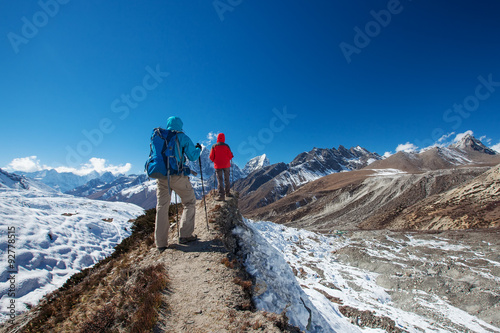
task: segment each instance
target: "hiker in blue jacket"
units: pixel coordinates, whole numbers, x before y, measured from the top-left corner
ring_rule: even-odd
[[[189,173],[189,169],[186,165],[184,174],[176,175],[170,175],[170,179],[164,178],[157,180],[157,207],[155,229],[155,241],[158,249],[161,253],[168,247],[169,219],[169,207],[171,200],[171,195],[170,190],[174,190],[176,194],[180,196],[183,207],[183,211],[180,223],[179,242],[182,244],[197,240],[197,236],[193,234],[194,230],[195,216],[195,204],[196,200],[194,191],[188,177]],[[179,117],[173,116],[168,118],[167,123],[167,130],[177,132],[181,154],[181,165],[184,165],[186,156],[190,161],[196,161],[200,156],[202,148],[200,144],[194,145],[191,139],[182,131],[183,123]]]

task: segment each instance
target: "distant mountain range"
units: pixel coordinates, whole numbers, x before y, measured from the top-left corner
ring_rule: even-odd
[[[340,145],[339,148],[323,149],[315,148],[308,152],[304,152],[300,154],[291,162],[287,164],[282,162],[264,167],[249,174],[246,178],[235,181],[234,188],[240,195],[240,208],[244,214],[248,213],[257,208],[266,206],[273,202],[278,200],[298,189],[302,185],[333,173],[343,172],[360,169],[372,163],[381,159],[380,155],[371,152],[359,146],[348,149]]]
[[[94,179],[102,177],[102,180],[106,182],[112,181],[115,177],[110,173],[100,174],[94,171],[86,175],[79,175],[69,172],[59,172],[54,169],[44,170],[33,172],[12,171],[16,174],[22,175],[41,182],[63,193],[71,190],[79,186],[81,186]]]
[[[254,199],[252,193],[243,196],[241,200],[244,206],[240,209],[249,217],[260,220],[268,220],[292,226],[330,233],[332,230],[373,229],[388,228],[405,229],[490,227],[500,225],[497,194],[491,192],[497,191],[498,183],[498,167],[492,170],[488,177],[481,175],[492,167],[500,164],[500,154],[488,148],[471,135],[467,135],[457,142],[446,147],[433,147],[420,152],[399,152],[385,159],[380,159],[357,171],[332,174],[308,183],[285,196],[265,205]],[[280,190],[280,186],[271,187],[272,182],[268,182],[259,188],[260,195]],[[480,177],[487,177],[488,183]]]
[[[466,165],[470,166],[475,165],[493,165],[497,163],[498,159],[498,153],[487,147],[479,140],[475,138],[471,135],[467,134],[459,141],[446,147],[435,146],[427,148],[420,152],[416,152],[410,153],[401,151],[383,160],[378,161],[370,165],[370,168],[377,169],[389,169],[387,168],[398,169],[407,172],[418,172],[454,168]]]
[[[451,169],[466,166],[496,165],[499,155],[471,135],[465,135],[460,141],[448,146],[440,146],[430,147],[419,152],[409,153],[401,151],[385,159],[359,146],[348,149],[342,146],[336,148],[314,148],[310,151],[301,153],[289,163],[282,162],[270,165],[269,160],[265,154],[251,159],[242,169],[234,163],[231,169],[231,180],[234,184],[233,189],[240,194],[240,209],[245,214],[258,214],[258,209],[269,205],[294,192],[306,184],[331,174],[340,173],[366,168],[381,170],[392,169],[408,173],[420,173],[435,170]],[[114,175],[110,173],[99,174],[95,172],[82,177],[71,173],[59,173],[54,170],[44,170],[33,173],[22,173],[26,176],[40,181],[54,189],[76,196],[109,201],[122,201],[136,204],[146,209],[156,207],[156,181],[148,178],[145,174],[139,175]],[[199,162],[190,162],[189,167],[197,174],[189,176],[198,199],[202,197],[201,173],[204,181],[204,189],[206,193],[215,188],[216,182],[213,164],[209,158],[209,149],[204,149],[201,155],[201,171]]]
[[[137,204],[146,209],[152,208],[156,206],[156,180],[148,178],[146,174],[136,175],[114,175],[109,172],[101,174],[94,172],[84,176],[79,176],[72,173],[59,173],[55,170],[45,170],[32,173],[19,173],[45,184],[55,190],[79,197],[85,197],[91,199],[110,201],[117,201]],[[207,193],[214,188],[216,183],[215,172],[213,165],[209,158],[209,149],[204,149],[200,157],[202,169],[200,173],[200,164],[198,161],[189,163],[190,168],[197,174],[190,176],[192,185],[199,200],[202,196],[201,176],[203,172],[204,188]],[[269,160],[265,154],[251,159],[245,166],[243,170],[234,163],[231,169],[232,182],[245,177],[250,173],[261,168],[269,165]]]

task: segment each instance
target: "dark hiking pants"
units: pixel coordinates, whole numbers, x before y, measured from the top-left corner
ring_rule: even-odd
[[[222,169],[216,169],[216,173],[218,184],[218,188],[219,196],[221,197],[225,197],[225,195],[230,193],[230,168],[224,168]]]

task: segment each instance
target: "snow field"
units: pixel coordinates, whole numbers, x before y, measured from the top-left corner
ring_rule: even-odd
[[[0,322],[7,319],[7,306],[12,298],[8,296],[10,284],[8,280],[12,270],[8,266],[7,227],[15,227],[15,241],[13,250],[15,255],[16,279],[15,299],[17,312],[25,312],[27,304],[35,305],[46,294],[62,286],[71,275],[93,265],[111,254],[117,244],[130,235],[131,219],[143,214],[143,208],[127,203],[97,201],[60,194],[50,193],[30,189],[26,191],[0,187],[0,227],[1,232],[0,251]]]

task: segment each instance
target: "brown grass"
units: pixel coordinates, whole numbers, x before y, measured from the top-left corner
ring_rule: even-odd
[[[233,269],[237,263],[237,260],[235,259],[231,260],[230,261],[228,257],[224,257],[221,261],[221,263],[225,265],[227,267]]]
[[[234,283],[241,286],[245,291],[250,291],[253,284],[252,281],[248,280],[244,280],[239,277],[235,277],[233,280]]]
[[[113,254],[95,265],[74,275],[58,290],[46,296],[34,310],[35,316],[25,327],[21,332],[77,332],[84,333],[128,331],[133,332],[146,332],[151,330],[157,321],[158,310],[162,303],[162,291],[166,289],[168,282],[165,266],[160,264],[142,267],[137,259],[149,250],[154,241],[153,236],[156,210],[152,209],[144,215],[137,218],[132,227],[132,234],[116,246]]]

